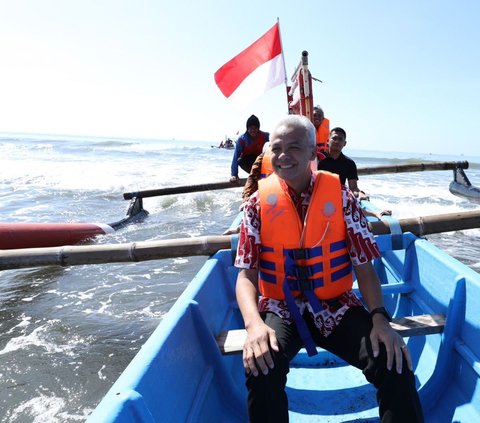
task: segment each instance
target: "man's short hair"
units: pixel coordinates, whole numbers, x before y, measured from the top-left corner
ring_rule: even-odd
[[[315,127],[309,119],[302,115],[291,114],[284,117],[279,121],[275,127],[273,133],[281,126],[289,126],[294,125],[300,127],[304,130],[307,137],[308,146],[313,149],[316,145],[316,131]]]
[[[316,115],[316,111],[320,116],[321,114],[322,119],[324,118],[324,114],[323,109],[319,106],[318,105],[313,108],[314,115],[315,113]]]
[[[340,133],[344,136],[345,140],[347,136],[346,137],[346,132],[343,128],[339,127],[336,127],[330,130],[330,135],[334,132]]]

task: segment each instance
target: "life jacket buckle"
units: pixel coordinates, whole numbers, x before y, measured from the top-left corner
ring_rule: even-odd
[[[309,249],[304,249],[298,248],[300,249],[292,249],[292,254],[294,259],[297,260],[305,260],[310,258],[310,253]]]
[[[314,287],[312,286],[314,285],[310,284],[310,280],[306,279],[301,280],[295,279],[287,279],[288,283],[288,285],[291,291],[302,292],[304,292],[309,290]]]
[[[295,266],[293,269],[294,276],[297,280],[301,281],[304,280],[309,280],[309,279],[312,275],[311,267],[309,266]]]
[[[314,280],[309,278],[311,275],[311,271],[310,267],[306,266],[296,266],[293,269],[294,276],[293,274],[294,279],[289,279],[289,284],[291,288],[296,291],[302,291],[300,292],[309,291],[314,291]]]

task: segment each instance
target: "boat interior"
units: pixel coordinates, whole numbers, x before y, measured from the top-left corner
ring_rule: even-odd
[[[222,331],[244,327],[236,302],[234,289],[237,272],[233,265],[235,246],[231,250],[222,250],[209,259],[91,416],[90,421],[113,421],[117,422],[146,421],[178,422],[247,421],[244,375],[240,354],[222,355],[216,342],[216,336]],[[463,422],[478,421],[480,414],[480,343],[477,335],[480,328],[480,287],[478,274],[451,257],[428,241],[408,233],[396,235],[381,235],[376,237],[383,256],[373,263],[381,279],[387,308],[394,317],[436,313],[446,315],[445,331],[440,334],[414,336],[405,339],[412,354],[419,393],[427,422]],[[302,349],[292,362],[287,385],[291,422],[372,422],[379,421],[374,388],[364,378],[361,372],[324,350],[310,358]]]

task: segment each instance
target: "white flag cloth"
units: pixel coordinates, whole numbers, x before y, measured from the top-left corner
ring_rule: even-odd
[[[279,26],[278,22],[261,37],[215,72],[215,82],[224,95],[237,105],[243,107],[266,91],[286,81],[284,63],[280,37]]]

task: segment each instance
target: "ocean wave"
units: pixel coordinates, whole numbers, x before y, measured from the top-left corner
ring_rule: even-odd
[[[107,147],[113,147],[122,146],[120,147],[127,146],[138,145],[139,143],[140,142],[135,142],[131,140],[127,141],[126,139],[125,141],[119,140],[105,140],[103,141],[96,141],[92,142],[93,147],[94,146]]]

